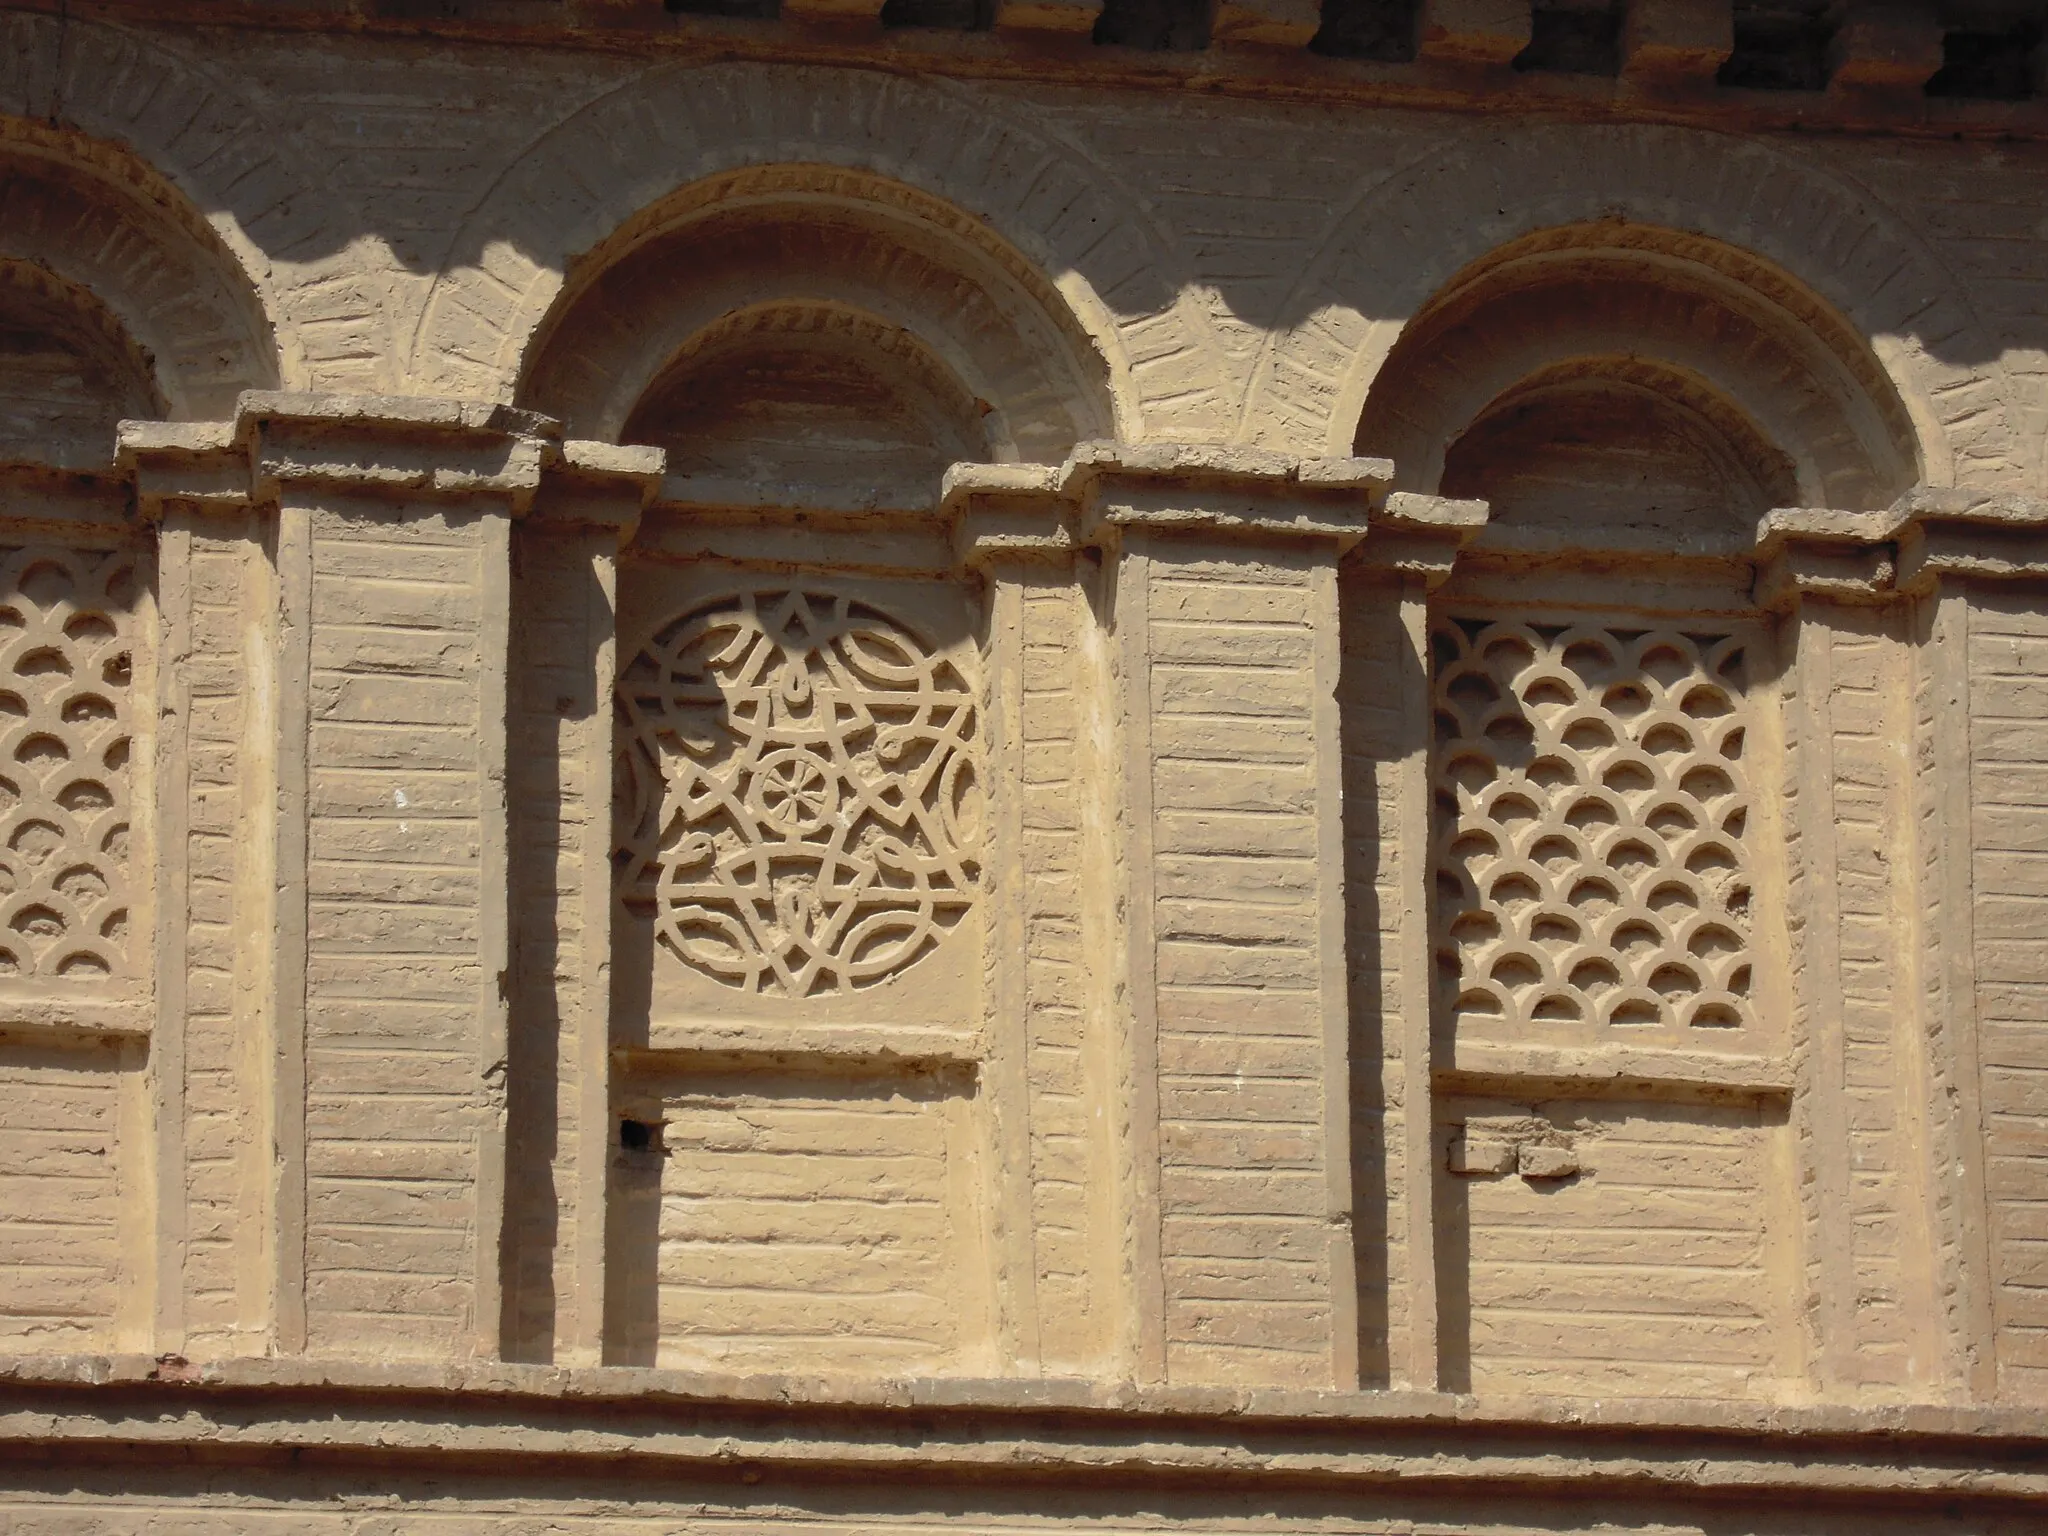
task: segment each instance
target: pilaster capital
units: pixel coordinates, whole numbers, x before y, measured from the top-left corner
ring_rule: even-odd
[[[1891,601],[1896,595],[1896,515],[1890,511],[1855,511],[1821,508],[1774,508],[1759,519],[1755,548],[1758,568],[1755,596],[1760,607],[1786,612],[1808,595],[1837,602],[1873,604]]]
[[[1998,581],[2048,579],[2048,498],[2016,492],[1994,492],[1947,488],[1920,488],[1901,499],[1898,541],[1899,587],[1917,594],[1933,591],[1945,577]]]
[[[1254,448],[1199,444],[1126,444],[1090,441],[1077,446],[1062,468],[1062,494],[1077,509],[1079,530],[1088,542],[1109,542],[1122,530],[1186,531],[1257,542],[1306,540],[1332,542],[1340,556],[1366,537],[1375,504],[1382,503],[1395,471],[1390,460],[1355,458],[1302,458]]]
[[[1093,441],[1082,443],[1058,466],[957,464],[946,475],[940,500],[961,564],[975,567],[996,559],[1058,557],[1083,547],[1113,547],[1130,530],[1197,533],[1224,540],[1263,543],[1306,541],[1326,544],[1334,557],[1386,541],[1386,564],[1446,575],[1458,549],[1485,525],[1486,504],[1389,491],[1395,467],[1385,459],[1293,456],[1256,448],[1203,444],[1133,444]]]
[[[1755,551],[1759,564],[1757,600],[1765,608],[1788,609],[1805,594],[1850,603],[1880,603],[1933,592],[1945,577],[1985,580],[2048,579],[2048,499],[2023,493],[1920,486],[1881,511],[1854,511],[1814,508],[1774,508],[1759,521]]]
[[[222,513],[275,503],[289,488],[329,490],[375,497],[494,501],[515,517],[535,511],[551,522],[618,528],[626,538],[661,482],[664,465],[661,450],[562,439],[559,423],[545,416],[492,403],[430,397],[331,395],[249,392],[240,397],[233,418],[214,422],[123,421],[118,426],[114,472],[132,483],[137,511],[154,520],[170,502]]]
[[[1490,507],[1484,500],[1456,499],[1411,492],[1392,492],[1373,513],[1373,536],[1363,547],[1361,559],[1366,566],[1421,580],[1425,590],[1434,590],[1452,575],[1460,551],[1487,527]]]
[[[666,468],[666,452],[656,447],[616,445],[586,440],[561,441],[545,467],[529,511],[530,520],[546,526],[612,532],[621,546],[633,538],[643,513],[662,489]]]

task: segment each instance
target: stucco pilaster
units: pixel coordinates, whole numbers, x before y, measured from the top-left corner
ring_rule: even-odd
[[[516,414],[434,401],[247,395],[231,424],[126,430],[122,445],[143,505],[164,517],[182,633],[198,519],[243,519],[241,738],[238,902],[261,944],[238,944],[232,961],[247,1078],[263,1193],[261,1238],[237,1240],[263,1277],[237,1311],[238,1328],[260,1327],[274,1351],[446,1358],[499,1352],[507,974],[505,743],[511,524],[538,488],[548,424]],[[171,794],[170,817],[182,827],[192,797]],[[190,674],[194,652],[179,644],[172,664]]]

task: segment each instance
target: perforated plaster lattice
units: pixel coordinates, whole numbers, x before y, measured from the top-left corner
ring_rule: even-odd
[[[623,722],[621,880],[628,902],[651,904],[659,943],[679,961],[734,988],[802,997],[879,983],[928,952],[972,903],[979,878],[979,793],[975,777],[976,713],[966,679],[909,627],[864,601],[822,590],[744,591],[696,606],[663,627],[623,670],[617,697]]]
[[[1459,616],[1434,625],[1436,845],[1435,943],[1439,966],[1458,1025],[1538,1041],[1584,1028],[1730,1030],[1752,1023],[1749,929],[1752,886],[1745,843],[1749,800],[1743,765],[1748,738],[1747,635],[1621,625],[1547,624]]]
[[[130,907],[128,881],[130,717],[135,566],[128,552],[31,548],[0,551],[0,977],[101,979],[124,970]]]

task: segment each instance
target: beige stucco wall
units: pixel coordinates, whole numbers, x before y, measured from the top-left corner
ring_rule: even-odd
[[[1059,67],[886,69],[857,47],[777,60],[381,31],[218,29],[8,12],[0,20],[0,279],[91,308],[151,382],[153,417],[10,447],[0,478],[10,764],[0,998],[0,1523],[11,1529],[910,1529],[1754,1530],[2025,1529],[2040,1518],[2048,1037],[2042,954],[2040,621],[2048,555],[2048,242],[2039,139],[1944,139],[1907,122],[1811,135],[1728,113],[1409,103],[1232,82],[1213,93]],[[1735,401],[1799,486],[1878,485],[1871,501],[1606,538],[1443,498],[1414,464],[1354,456],[1369,394],[1442,464],[1449,405],[1489,345],[1540,371],[1546,329],[1595,351],[1608,272],[1672,294],[1637,350]],[[992,461],[849,492],[834,456],[759,430],[711,470],[618,440],[636,403],[690,347],[782,345],[884,360],[918,410],[970,402]],[[135,589],[49,599],[48,562],[133,564]],[[1514,303],[1569,267],[1591,303]],[[1402,332],[1445,341],[1437,376],[1395,349]]]

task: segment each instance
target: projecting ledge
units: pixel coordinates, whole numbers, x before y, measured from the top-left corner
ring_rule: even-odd
[[[1880,603],[1933,590],[1944,577],[2002,581],[2048,579],[2048,499],[2023,493],[1920,486],[1886,509],[1865,511],[1807,508],[1774,508],[1758,522],[1754,552],[1758,561],[1757,600],[1764,607],[1786,607],[1803,594],[1849,603]]]
[[[797,1059],[826,1066],[900,1068],[976,1065],[987,1055],[985,1036],[979,1032],[884,1024],[789,1024],[766,1021],[656,1021],[650,1023],[645,1042],[621,1043],[614,1051],[628,1066],[642,1070],[685,1061],[701,1064],[706,1058],[779,1064]]]
[[[664,456],[656,449],[562,439],[559,423],[534,413],[486,403],[438,398],[248,392],[241,396],[231,420],[210,422],[122,421],[108,475],[133,483],[136,505],[145,517],[159,517],[167,502],[221,514],[275,502],[284,484],[359,496],[496,501],[515,516],[534,511],[550,522],[624,528],[627,534],[662,482]]]
[[[0,1035],[30,1035],[63,1038],[120,1040],[146,1038],[152,1033],[154,1008],[146,999],[110,997],[85,989],[68,994],[58,986],[30,993],[0,987]]]
[[[1636,1090],[1673,1091],[1689,1096],[1780,1096],[1791,1092],[1795,1081],[1789,1060],[1753,1054],[1614,1046],[1579,1048],[1532,1046],[1462,1040],[1453,1042],[1446,1057],[1438,1060],[1436,1076],[1461,1088],[1509,1082],[1517,1093]]]
[[[1632,1497],[1730,1495],[1884,1501],[1893,1510],[1960,1499],[2006,1503],[2048,1498],[2048,1434],[2037,1412],[1941,1407],[1787,1407],[1743,1403],[1133,1387],[1126,1383],[923,1379],[874,1382],[781,1376],[717,1376],[623,1367],[560,1368],[486,1363],[406,1366],[253,1359],[194,1365],[175,1357],[61,1356],[0,1361],[0,1447],[135,1460],[203,1454],[212,1465],[301,1453],[388,1470],[392,1459],[572,1476],[585,1467],[696,1478],[855,1476],[877,1481],[1057,1479],[1064,1488],[1139,1476],[1189,1486],[1226,1480],[1355,1489],[1495,1486],[1504,1493],[1608,1495],[1625,1482]]]
[[[1423,545],[1454,551],[1485,525],[1485,503],[1390,492],[1395,466],[1378,458],[1294,456],[1257,448],[1216,444],[1130,444],[1093,440],[1079,444],[1060,466],[956,464],[945,476],[940,510],[952,523],[962,563],[975,564],[993,556],[1050,553],[1111,542],[1124,530],[1137,529],[1263,542],[1305,540],[1329,544],[1341,555],[1369,538],[1395,537],[1405,559]]]

